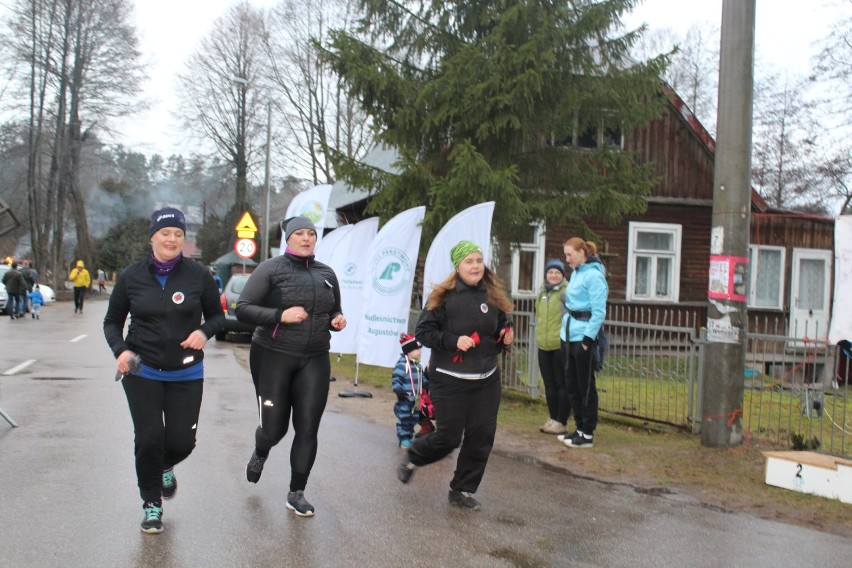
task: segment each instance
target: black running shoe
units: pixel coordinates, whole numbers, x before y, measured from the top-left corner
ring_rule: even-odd
[[[173,498],[177,490],[177,481],[172,467],[169,469],[164,471],[162,475],[162,485],[161,494],[164,499],[169,499]]]
[[[246,467],[246,477],[249,482],[253,483],[257,483],[261,476],[265,462],[268,457],[259,457],[255,449]]]
[[[410,461],[406,460],[398,465],[397,470],[397,476],[399,480],[403,483],[408,483],[414,473],[415,467]]]
[[[301,490],[288,492],[286,507],[297,515],[304,517],[314,516],[314,507],[307,502],[304,496],[304,492]]]
[[[163,525],[161,520],[163,512],[163,510],[160,504],[148,502],[143,504],[144,516],[141,526],[141,531],[150,534],[158,534],[163,532]]]
[[[565,443],[568,447],[575,448],[593,448],[593,437],[583,434],[577,436],[566,441]]]
[[[467,508],[473,510],[479,510],[481,506],[479,502],[473,497],[471,493],[462,491],[450,490],[448,496],[449,503]]]

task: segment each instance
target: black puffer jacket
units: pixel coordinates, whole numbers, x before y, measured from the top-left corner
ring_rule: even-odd
[[[257,325],[252,341],[266,348],[297,356],[312,356],[329,351],[331,320],[341,313],[339,285],[334,271],[326,265],[315,260],[313,256],[303,257],[289,253],[263,261],[251,275],[240,296],[235,312],[238,320]],[[297,306],[303,307],[310,315],[304,322],[288,324],[280,323],[283,310]]]
[[[177,370],[197,363],[203,359],[203,351],[183,348],[179,345],[194,331],[200,329],[209,339],[224,328],[225,319],[219,300],[218,288],[207,268],[199,262],[184,258],[171,270],[164,288],[154,275],[154,270],[150,258],[132,265],[121,273],[112,292],[103,325],[105,337],[115,357],[127,349],[138,353],[146,364],[162,370]],[[128,313],[131,317],[127,337],[122,336]]]

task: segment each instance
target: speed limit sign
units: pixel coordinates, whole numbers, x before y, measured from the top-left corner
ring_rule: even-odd
[[[250,238],[241,238],[236,241],[234,249],[239,258],[248,259],[254,256],[257,251],[257,246],[255,240]]]

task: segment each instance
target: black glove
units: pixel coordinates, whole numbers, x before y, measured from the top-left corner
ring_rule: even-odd
[[[404,391],[394,391],[397,397],[398,401],[403,401],[408,400],[408,396],[406,392]]]

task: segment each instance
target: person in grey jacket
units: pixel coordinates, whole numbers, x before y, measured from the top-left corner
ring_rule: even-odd
[[[105,338],[116,359],[117,379],[122,381],[134,427],[134,449],[137,480],[144,511],[141,531],[154,534],[162,532],[162,500],[174,497],[178,487],[173,468],[188,457],[195,447],[204,381],[203,349],[208,339],[224,328],[225,321],[215,283],[205,267],[200,263],[182,256],[186,227],[184,214],[179,209],[165,208],[152,213],[149,234],[152,249],[147,258],[129,266],[120,275],[110,298],[103,324]],[[129,315],[130,322],[125,336],[125,323]]]
[[[249,482],[258,483],[270,451],[286,435],[292,413],[294,436],[290,454],[291,476],[286,506],[298,516],[314,516],[314,507],[305,499],[304,492],[318,449],[317,434],[328,396],[330,377],[330,330],[339,331],[345,328],[346,320],[341,311],[339,286],[334,270],[313,258],[318,235],[315,226],[307,217],[297,216],[282,222],[286,249],[284,254],[264,261],[252,273],[242,292],[235,311],[238,319],[256,326],[250,351],[250,367],[258,403],[259,424],[255,432],[255,449],[246,467],[246,477]]]
[[[454,476],[450,483],[448,502],[477,511],[481,505],[473,496],[481,482],[494,441],[501,394],[501,379],[498,367],[500,355],[514,341],[514,334],[508,319],[513,305],[497,276],[485,266],[481,249],[474,242],[462,240],[450,250],[450,254],[455,270],[431,292],[416,327],[416,338],[432,349],[429,364],[430,389],[437,429],[415,440],[397,469],[397,478],[407,484],[416,467],[433,463],[449,455],[455,448],[460,447]]]

